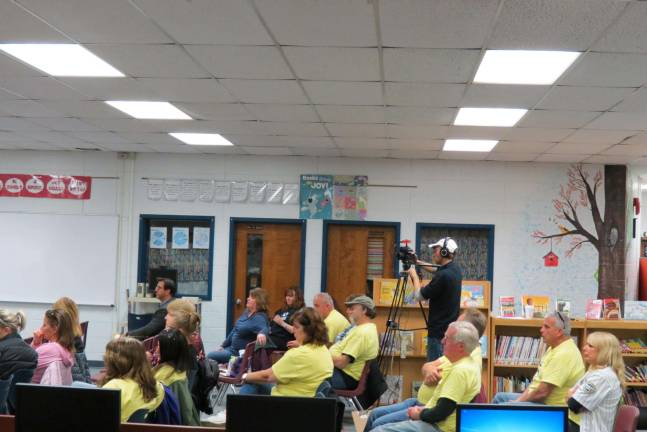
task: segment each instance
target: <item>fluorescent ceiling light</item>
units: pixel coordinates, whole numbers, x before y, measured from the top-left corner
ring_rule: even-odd
[[[552,85],[580,54],[579,52],[553,51],[509,50],[487,50],[476,73],[474,83],[517,84]]]
[[[462,139],[446,139],[443,147],[443,151],[453,151],[476,152],[489,152],[495,147],[499,140],[484,140]]]
[[[170,133],[168,134],[187,144],[194,145],[202,145],[225,146],[233,146],[233,144],[225,138],[219,134],[205,133]]]
[[[106,103],[123,112],[137,119],[166,119],[187,120],[191,120],[192,118],[168,102],[134,101],[105,101]]]
[[[527,110],[523,109],[493,108],[460,108],[453,125],[482,126],[512,127],[526,114]]]
[[[72,44],[0,44],[1,50],[46,73],[53,76],[101,77],[121,77],[125,75],[80,45]]]

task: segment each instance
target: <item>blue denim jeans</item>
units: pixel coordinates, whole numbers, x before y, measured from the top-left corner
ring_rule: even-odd
[[[221,350],[213,351],[208,353],[207,356],[210,359],[215,361],[220,364],[227,363],[229,362],[231,356],[237,356],[239,352],[235,352],[228,347]]]
[[[497,392],[492,400],[492,404],[508,404],[531,405],[543,405],[545,404],[534,402],[513,402],[523,393],[505,392]]]
[[[443,348],[442,344],[441,339],[431,337],[427,336],[427,361],[433,361],[439,358],[443,355]]]
[[[252,383],[246,383],[239,389],[239,394],[244,395],[271,395],[271,391],[274,386],[273,384],[265,383],[260,383],[256,384]]]
[[[423,404],[419,403],[416,398],[410,398],[398,403],[391,405],[383,406],[373,409],[370,414],[364,430],[367,432],[377,427],[390,423],[394,423],[409,420],[407,412],[408,408],[415,406],[422,406]]]

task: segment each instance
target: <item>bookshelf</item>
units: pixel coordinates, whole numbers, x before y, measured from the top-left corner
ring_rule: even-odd
[[[399,325],[401,329],[414,329],[414,337],[413,350],[407,353],[405,357],[399,356],[394,356],[389,375],[402,375],[402,399],[418,396],[411,391],[413,382],[422,380],[421,368],[426,361],[426,343],[427,329],[418,303],[412,303],[402,306]],[[373,297],[376,304],[377,315],[374,321],[380,334],[384,334],[392,297],[387,295],[396,284],[398,279],[377,279],[373,280]],[[483,306],[475,306],[488,317],[488,326],[484,334],[489,344],[490,283],[486,281],[463,281],[463,286],[483,286]],[[487,388],[488,358],[486,348],[486,356],[483,360],[483,383]],[[423,304],[425,313],[428,313],[428,306]],[[421,281],[422,287],[430,281]],[[407,286],[412,288],[412,283]]]

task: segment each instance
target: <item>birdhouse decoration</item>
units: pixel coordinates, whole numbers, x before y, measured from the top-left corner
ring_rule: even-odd
[[[559,264],[559,257],[553,252],[552,247],[552,238],[551,240],[551,248],[548,254],[547,254],[543,257],[544,261],[544,266],[547,267],[557,267]]]

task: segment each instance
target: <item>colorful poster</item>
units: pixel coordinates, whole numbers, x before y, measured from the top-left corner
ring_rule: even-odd
[[[333,194],[334,198],[333,205],[333,218],[343,220],[365,220],[367,216],[367,185],[368,181],[367,176],[334,176],[334,187]]]
[[[172,249],[189,249],[189,227],[172,227]]]
[[[166,249],[167,245],[167,227],[150,227],[150,249]]]
[[[91,198],[91,188],[92,178],[87,176],[66,176],[33,174],[0,174],[0,197],[18,197],[41,198],[87,200]]]
[[[194,227],[193,232],[193,249],[209,249],[210,232],[210,228],[204,227]]]
[[[300,218],[305,219],[330,219],[332,215],[332,192],[333,178],[329,175],[301,175],[300,190]]]

